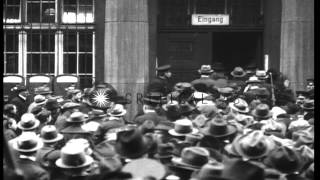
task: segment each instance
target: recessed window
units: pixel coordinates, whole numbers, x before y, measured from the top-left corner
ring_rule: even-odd
[[[51,23],[55,22],[55,13],[56,15],[55,6],[55,0],[28,0],[27,3],[27,18],[28,22],[35,23]]]
[[[20,5],[20,0],[3,0],[3,22],[6,23],[19,23],[21,22]]]
[[[65,23],[92,23],[94,22],[93,7],[93,0],[64,0],[63,3],[63,9],[62,22]]]
[[[9,31],[4,33],[4,52],[3,56],[4,62],[4,73],[18,73],[18,43],[19,45],[18,36],[18,32],[11,32]]]

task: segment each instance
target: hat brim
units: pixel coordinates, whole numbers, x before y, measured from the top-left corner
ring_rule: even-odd
[[[234,71],[233,70],[230,74],[234,77],[244,77],[248,74],[245,72],[241,72],[244,74],[239,75],[234,73],[236,72]]]
[[[93,163],[94,159],[93,161],[93,158],[87,155],[85,155],[85,162],[83,164],[76,166],[70,166],[63,163],[62,158],[59,158],[55,163],[58,167],[66,169],[71,169],[80,168],[88,166]]]
[[[116,114],[108,113],[108,115],[115,117],[119,117],[124,116],[127,112],[127,110],[123,110],[120,114]]]
[[[237,128],[235,126],[231,125],[227,125],[227,129],[226,133],[222,134],[214,134],[210,133],[209,128],[210,130],[210,127],[206,127],[201,130],[201,133],[207,136],[217,137],[218,138],[230,136],[236,133],[237,132]]]
[[[13,149],[14,149],[20,152],[34,152],[38,150],[43,147],[43,142],[39,139],[36,141],[38,142],[36,147],[35,147],[31,149],[22,149],[18,147],[18,141],[16,141],[16,142],[12,144]]]
[[[21,125],[21,121],[18,122],[17,127],[22,130],[32,130],[37,128],[38,126],[39,128],[40,122],[40,121],[36,119],[35,118],[35,122],[34,126],[27,128],[26,128]]]
[[[241,110],[234,106],[234,103],[231,102],[229,105],[231,108],[239,112],[246,113],[248,113],[250,111],[249,106],[248,108],[247,106],[245,110]]]
[[[57,142],[63,139],[64,136],[62,134],[58,133],[56,138],[49,140],[43,139],[41,136],[42,141],[45,143],[50,143]]]
[[[263,116],[258,115],[255,109],[254,111],[253,109],[252,114],[254,117],[263,118],[267,118],[272,117],[272,113],[270,110],[267,115]]]
[[[248,80],[244,82],[247,84],[256,83],[261,83],[261,81],[259,80]]]
[[[46,100],[43,101],[38,103],[35,102],[36,105],[42,105],[46,103],[48,101]]]
[[[179,133],[174,130],[176,129],[171,129],[167,132],[171,135],[174,136],[185,136],[189,134],[195,134],[199,132],[199,130],[195,128],[194,127],[190,133]]]
[[[197,166],[189,164],[183,162],[181,157],[173,157],[171,160],[172,163],[176,165],[178,165],[178,167],[189,170],[200,170],[203,165],[201,166]],[[210,156],[208,162],[209,164],[211,161],[215,161],[216,160],[210,159]]]
[[[202,71],[200,68],[198,71],[199,74],[203,74],[212,73],[214,72],[214,70],[206,71]]]
[[[254,156],[246,154],[242,149],[243,148],[241,148],[239,143],[235,143],[234,145],[235,149],[239,154],[242,157],[248,159],[258,159],[266,156],[267,155],[275,148],[276,144],[274,143],[275,142],[269,139],[266,139],[266,150],[262,153],[258,155]]]

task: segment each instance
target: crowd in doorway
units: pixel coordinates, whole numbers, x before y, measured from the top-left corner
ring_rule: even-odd
[[[190,82],[179,82],[171,86],[170,81],[172,74],[170,65],[157,67],[157,77],[151,80],[143,97],[142,109],[134,115],[128,116],[127,109],[130,104],[129,100],[119,94],[110,84],[102,82],[94,84],[92,88],[78,89],[74,87],[66,88],[66,96],[57,96],[47,87],[38,87],[31,96],[26,87],[19,85],[11,89],[17,94],[3,106],[4,157],[3,161],[4,179],[45,180],[64,180],[68,179],[85,180],[205,180],[314,180],[314,83],[310,80],[305,90],[294,92],[290,87],[290,82],[282,73],[275,70],[246,70],[241,67],[235,67],[233,71],[227,74],[221,73],[210,65],[202,65],[198,71],[200,77]]]

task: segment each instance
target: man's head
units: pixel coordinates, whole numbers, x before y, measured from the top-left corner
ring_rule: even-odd
[[[156,68],[158,75],[158,76],[167,77],[165,78],[170,78],[172,75],[171,70],[170,72],[171,66],[172,65],[165,65],[161,66],[158,66],[160,67]]]

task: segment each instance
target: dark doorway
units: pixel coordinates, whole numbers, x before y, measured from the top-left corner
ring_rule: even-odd
[[[239,66],[245,68],[249,66],[253,66],[262,67],[262,32],[212,32],[212,63],[221,62],[225,67],[227,72],[232,70],[234,67]]]

